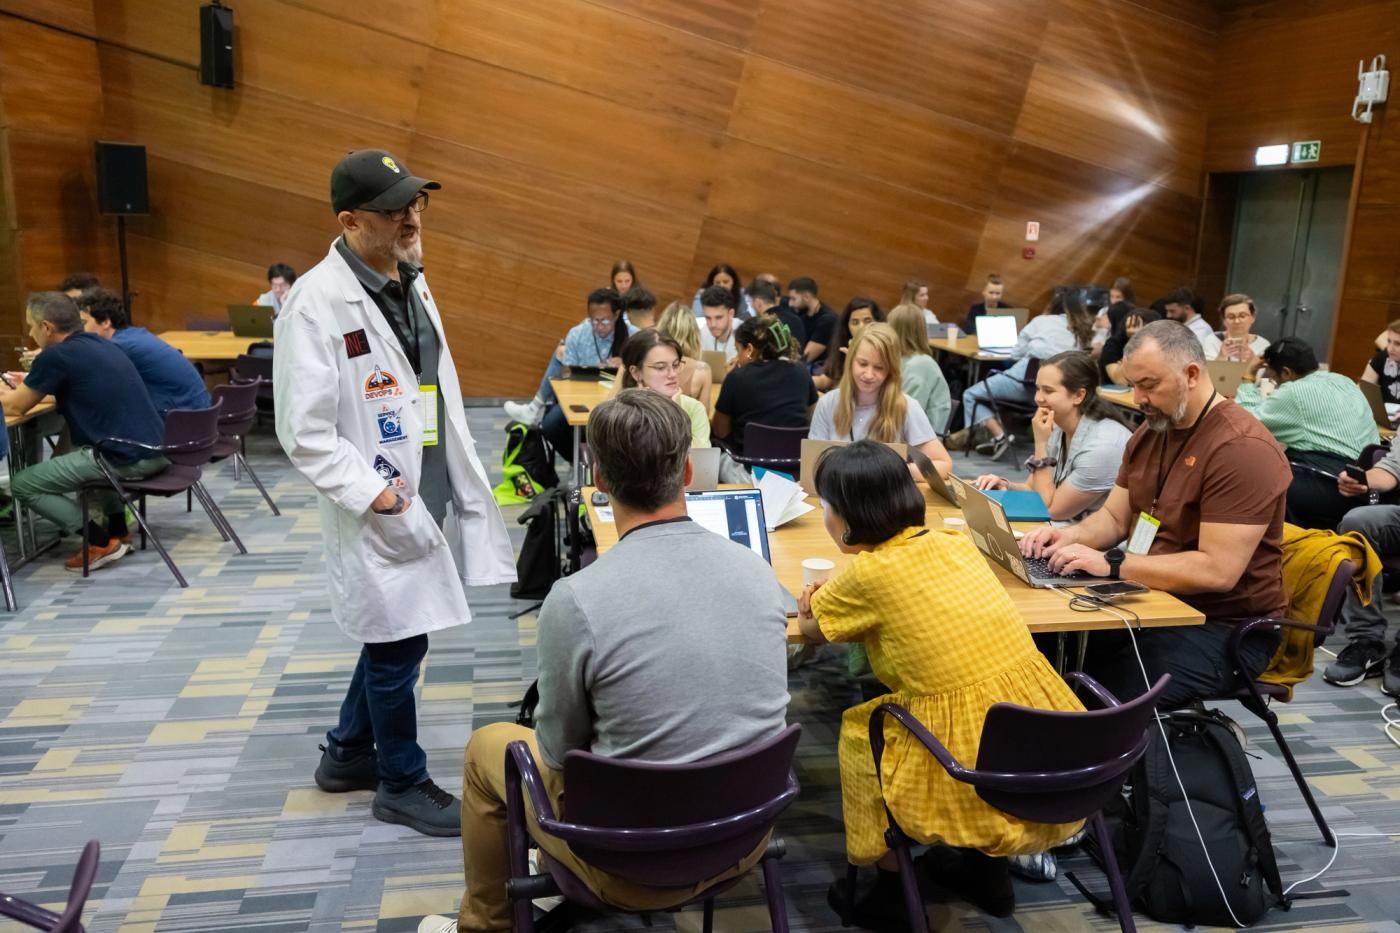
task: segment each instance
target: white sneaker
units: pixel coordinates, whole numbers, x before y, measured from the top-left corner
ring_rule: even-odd
[[[431,915],[423,918],[417,929],[417,933],[458,933],[458,923],[456,919],[449,918],[438,915]]]
[[[536,425],[543,416],[545,406],[537,400],[532,400],[528,403],[508,402],[503,404],[504,411],[511,420],[530,426]]]

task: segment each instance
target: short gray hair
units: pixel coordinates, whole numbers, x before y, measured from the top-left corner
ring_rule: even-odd
[[[82,329],[83,325],[78,309],[74,301],[64,293],[55,291],[43,291],[29,294],[26,304],[27,314],[35,322],[48,322],[53,324],[56,331],[69,335]]]
[[[1139,351],[1147,340],[1153,341],[1167,358],[1181,367],[1194,363],[1204,366],[1206,360],[1203,346],[1195,333],[1185,325],[1173,320],[1163,319],[1145,325],[1126,343],[1123,355],[1125,359]]]
[[[645,389],[625,389],[613,398],[598,405],[588,419],[587,440],[594,459],[613,499],[626,508],[651,512],[678,499],[684,487],[684,472],[691,441],[691,429],[688,417],[676,403],[662,395]]]

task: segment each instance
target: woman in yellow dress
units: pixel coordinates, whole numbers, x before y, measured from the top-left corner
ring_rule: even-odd
[[[808,587],[799,599],[799,623],[804,636],[815,642],[863,642],[873,671],[891,692],[845,711],[838,742],[848,860],[855,865],[877,864],[876,890],[856,901],[852,917],[863,926],[884,926],[878,916],[901,904],[896,860],[885,844],[886,805],[910,838],[965,850],[950,885],[987,911],[1007,916],[1015,906],[1004,856],[1045,850],[1071,836],[1082,824],[1040,824],[1021,820],[984,803],[971,786],[953,780],[926,749],[896,723],[886,719],[881,782],[876,779],[867,723],[874,708],[887,700],[908,708],[963,764],[975,764],[986,709],[1000,701],[1059,711],[1083,711],[1083,707],[1038,649],[1001,583],[966,534],[925,528],[925,500],[899,456],[883,444],[865,441],[827,451],[817,466],[815,480],[827,530],[842,552],[854,555],[845,569],[826,583]],[[833,904],[850,896],[843,884],[833,887]]]

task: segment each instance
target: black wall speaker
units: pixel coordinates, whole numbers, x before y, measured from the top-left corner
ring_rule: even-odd
[[[216,2],[200,6],[201,55],[200,68],[200,83],[217,87],[234,88],[234,31],[233,10]]]
[[[98,141],[95,145],[96,167],[99,205],[102,214],[149,214],[146,157],[145,146]]]

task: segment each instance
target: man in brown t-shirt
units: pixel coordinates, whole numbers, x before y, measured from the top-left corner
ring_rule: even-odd
[[[1206,624],[1144,630],[1137,634],[1138,649],[1151,681],[1168,672],[1174,677],[1160,704],[1166,709],[1231,690],[1236,674],[1226,648],[1235,623],[1242,618],[1283,614],[1287,603],[1281,572],[1282,527],[1291,470],[1281,447],[1255,417],[1214,391],[1199,342],[1189,329],[1174,321],[1158,321],[1144,327],[1126,346],[1122,368],[1146,420],[1127,445],[1117,481],[1104,506],[1074,526],[1035,529],[1022,540],[1027,556],[1048,556],[1051,569],[1064,574],[1078,569],[1097,576],[1112,576],[1114,561],[1120,576],[1173,594],[1206,615]],[[1095,633],[1084,667],[1121,698],[1137,696],[1147,689],[1127,633]],[[1276,645],[1276,634],[1256,633],[1242,645],[1242,660],[1249,676],[1262,672]]]

